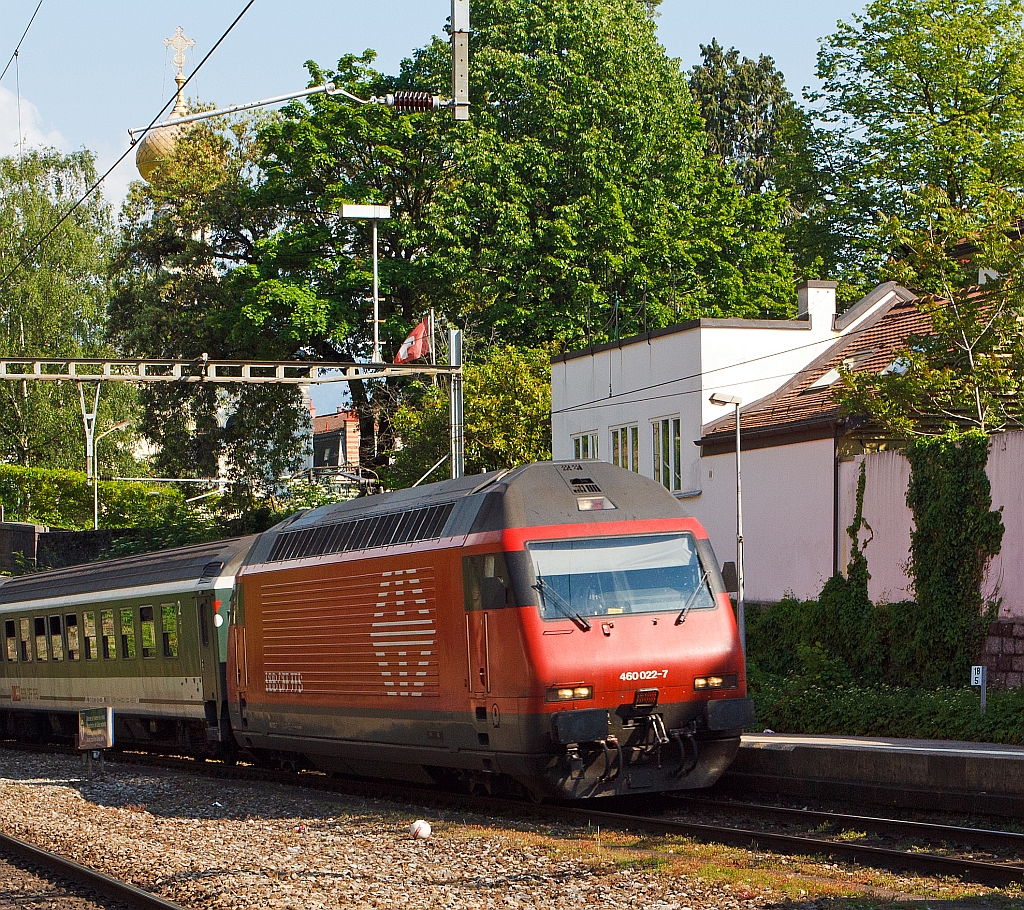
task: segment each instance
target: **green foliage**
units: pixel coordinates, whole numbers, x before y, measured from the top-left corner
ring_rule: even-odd
[[[273,300],[254,292],[250,274],[262,244],[273,244],[272,235],[280,223],[278,210],[255,202],[255,165],[259,152],[254,120],[243,120],[220,132],[208,124],[188,130],[178,139],[173,155],[159,166],[148,184],[134,183],[122,212],[122,236],[113,261],[115,292],[109,306],[109,336],[123,351],[145,357],[238,359],[304,359],[301,348],[311,340],[306,323],[324,331],[324,320],[308,313],[309,304],[301,292],[290,298],[295,312],[283,321],[275,317]],[[140,431],[159,447],[152,464],[158,473],[173,476],[215,476],[224,458],[230,478],[264,494],[301,464],[301,441],[310,419],[298,388],[277,386],[227,387],[154,384],[140,392]]]
[[[840,399],[845,411],[870,416],[883,431],[899,440],[972,426],[989,433],[1020,426],[1024,418],[1024,336],[1019,329],[1024,315],[1024,295],[1021,290],[1024,245],[1020,237],[1024,198],[1014,193],[994,190],[965,213],[953,207],[941,192],[926,191],[919,194],[920,205],[931,207],[928,229],[913,229],[892,218],[886,225],[902,256],[888,264],[885,275],[924,293],[917,305],[927,318],[928,330],[909,336],[893,367],[882,374],[844,372]],[[986,270],[991,280],[982,288],[976,287],[980,270]]]
[[[915,689],[899,685],[861,685],[827,672],[800,673],[788,677],[763,675],[751,681],[751,693],[755,702],[758,723],[777,732],[852,735],[1015,744],[1024,743],[1024,689],[989,691],[986,714],[981,716],[977,690],[968,688]]]
[[[551,459],[550,402],[550,349],[526,349],[502,346],[488,348],[481,362],[467,364],[465,371],[465,448],[466,474],[472,474]],[[395,415],[395,429],[403,442],[384,478],[394,487],[410,486],[448,452],[449,440],[447,390],[438,386],[420,385],[401,405]],[[443,465],[430,480],[443,479],[448,469]]]
[[[989,447],[988,438],[978,430],[931,439],[918,439],[908,451],[912,472],[906,500],[914,514],[915,528],[911,533],[911,567],[916,597],[924,612],[912,636],[911,645],[925,685],[954,685],[964,678],[982,642],[997,605],[986,603],[981,591],[987,564],[1000,550],[1004,528],[1000,512],[991,510],[990,484],[985,471]]]
[[[0,296],[0,356],[11,358],[45,356],[61,358],[104,356],[103,335],[107,259],[114,232],[108,208],[96,195],[78,208],[49,238],[42,250],[23,264],[18,264],[27,250],[52,227],[96,178],[92,156],[84,151],[66,155],[53,150],[30,151],[20,158],[0,158],[0,275],[10,272]],[[14,382],[0,382],[0,460],[30,466],[61,468],[84,467],[84,437],[77,390],[73,383]],[[133,390],[123,386],[108,389],[100,404],[100,426],[123,421],[132,411]],[[106,460],[116,459],[123,468],[131,463],[130,456],[113,453],[121,440],[108,440]]]
[[[3,505],[5,520],[37,523],[63,529],[91,529],[93,525],[93,485],[82,472],[0,465],[0,501]],[[99,521],[102,528],[158,528],[165,524],[169,515],[183,508],[183,498],[180,491],[160,489],[152,485],[136,482],[99,481]]]
[[[915,231],[927,231],[932,213],[924,198],[931,192],[941,193],[953,209],[970,213],[992,190],[1017,190],[1024,184],[1024,4],[1019,0],[872,0],[861,14],[839,24],[836,32],[823,40],[817,63],[822,89],[810,97],[819,104],[818,116],[829,125],[827,145],[817,147],[821,175],[832,175],[823,188],[825,223],[836,244],[840,274],[852,283],[868,287],[877,280],[888,257],[901,252],[888,225],[892,219]]]

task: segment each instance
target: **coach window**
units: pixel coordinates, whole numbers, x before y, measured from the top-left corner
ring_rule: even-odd
[[[125,608],[120,611],[121,638],[121,650],[123,659],[135,659],[136,655],[136,641],[134,619],[134,611],[130,608]]]
[[[173,603],[161,604],[162,640],[163,656],[167,658],[178,658],[178,637],[177,604]]]
[[[13,661],[17,661],[17,623],[12,619],[6,619],[3,625],[3,636],[7,644],[7,659]]]
[[[65,619],[65,625],[67,644],[67,653],[69,661],[76,661],[80,659],[80,644],[78,628],[78,619],[76,614],[66,614]]]
[[[30,620],[26,618],[22,618],[19,625],[20,637],[20,658],[22,662],[26,662],[31,661],[31,657],[30,634],[31,633]]]
[[[48,660],[48,653],[46,627],[46,621],[45,617],[35,617],[33,621],[36,653],[37,660],[42,661]]]
[[[64,659],[64,642],[62,620],[60,615],[52,615],[48,617],[49,627],[50,648],[52,656],[55,661],[60,661]]]
[[[114,627],[114,611],[101,611],[101,629],[103,657],[108,660],[116,659],[117,655],[117,644]]]
[[[83,641],[86,660],[97,660],[99,652],[97,645],[97,632],[94,612],[84,612],[83,617],[84,637]]]
[[[155,658],[157,655],[154,610],[153,606],[143,606],[139,608],[141,632],[141,652],[143,658]]]

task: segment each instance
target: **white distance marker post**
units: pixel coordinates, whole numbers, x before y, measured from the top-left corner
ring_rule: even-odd
[[[982,715],[985,714],[987,703],[987,666],[972,666],[971,671],[971,687],[980,687],[981,692],[980,701],[980,710]]]

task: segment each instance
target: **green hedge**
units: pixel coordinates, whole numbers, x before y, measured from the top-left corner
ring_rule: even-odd
[[[5,520],[31,522],[63,529],[87,529],[93,526],[93,488],[83,472],[0,465],[0,501],[3,505]],[[99,481],[99,525],[104,528],[162,527],[170,515],[182,511],[184,498],[179,490],[138,482],[116,481]]]
[[[925,690],[878,685],[870,686],[836,682],[826,677],[810,675],[791,677],[761,677],[750,687],[756,705],[758,729],[770,729],[778,733],[877,736],[916,739],[945,739],[963,741],[1011,744],[1024,744],[1024,691],[1018,689],[989,691],[986,715],[980,716],[980,690],[970,688]]]

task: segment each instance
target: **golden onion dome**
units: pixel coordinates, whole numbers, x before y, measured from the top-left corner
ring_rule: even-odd
[[[184,100],[183,92],[186,79],[182,71],[185,63],[184,51],[196,43],[183,34],[181,27],[178,27],[174,36],[164,42],[176,51],[174,62],[179,68],[175,79],[178,88],[175,105],[164,123],[148,131],[138,145],[135,158],[137,168],[142,178],[148,182],[152,174],[160,164],[172,155],[182,127],[174,125],[172,121],[186,116],[189,112]]]

